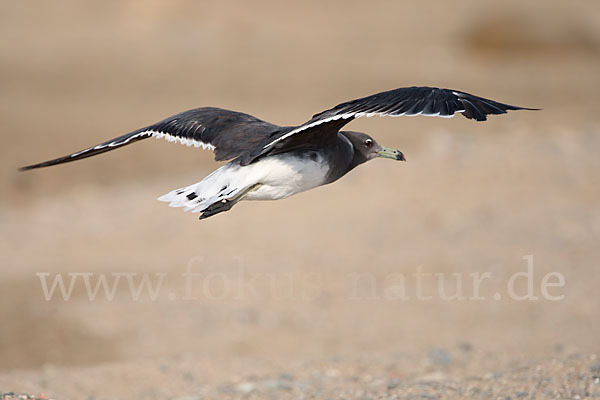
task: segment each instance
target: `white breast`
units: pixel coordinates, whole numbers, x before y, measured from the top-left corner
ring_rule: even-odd
[[[309,156],[303,157],[299,157],[288,154],[282,154],[265,158],[242,168],[243,172],[248,174],[249,179],[262,184],[257,190],[250,193],[245,198],[249,200],[270,200],[281,199],[306,190],[322,185],[325,181],[329,168],[327,164],[321,155],[315,152]]]

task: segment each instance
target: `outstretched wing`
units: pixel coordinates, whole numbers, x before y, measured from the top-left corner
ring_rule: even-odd
[[[54,165],[73,161],[89,157],[127,145],[149,137],[163,138],[173,142],[177,141],[188,146],[200,147],[213,150],[217,161],[233,159],[253,149],[263,143],[266,138],[278,131],[281,127],[258,119],[250,115],[218,108],[205,107],[191,110],[169,117],[157,123],[69,155],[61,157],[48,161],[24,167],[20,170],[26,170]]]
[[[274,138],[262,147],[263,153],[276,144],[302,132],[308,132],[317,127],[324,129],[329,124],[333,125],[338,129],[355,118],[377,115],[394,117],[423,115],[451,118],[456,113],[460,113],[467,118],[485,122],[487,114],[503,114],[510,110],[534,110],[529,108],[519,107],[501,103],[455,90],[426,87],[407,87],[384,92],[339,104],[333,108],[314,115],[311,120]]]

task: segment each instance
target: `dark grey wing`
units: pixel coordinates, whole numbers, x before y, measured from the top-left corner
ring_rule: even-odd
[[[205,107],[182,112],[149,126],[129,133],[75,153],[48,161],[24,167],[20,170],[26,170],[59,164],[86,158],[130,144],[140,140],[152,137],[163,138],[173,142],[177,141],[183,144],[213,150],[217,161],[233,159],[247,152],[251,152],[263,143],[267,137],[276,133],[281,127],[258,119],[250,115],[218,108]]]
[[[355,118],[377,115],[394,117],[424,115],[428,116],[451,117],[456,113],[460,113],[467,118],[485,122],[487,114],[503,114],[510,110],[534,110],[529,108],[519,107],[501,103],[455,90],[426,87],[407,87],[384,92],[339,104],[333,108],[314,115],[312,119],[294,129],[282,133],[262,147],[264,151],[278,143],[284,141],[300,132],[309,132],[313,129],[319,127],[323,128],[329,124],[334,124],[340,128]]]

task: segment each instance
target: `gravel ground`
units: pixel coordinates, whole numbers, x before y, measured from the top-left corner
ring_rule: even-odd
[[[573,399],[600,398],[600,364],[597,354],[572,354],[535,362],[505,355],[484,354],[472,349],[466,351],[457,348],[454,352],[446,349],[434,349],[426,355],[399,354],[394,357],[357,356],[305,362],[291,363],[285,369],[280,365],[270,365],[247,359],[230,360],[225,368],[240,371],[226,379],[210,377],[223,365],[215,365],[214,360],[166,359],[153,366],[155,370],[150,372],[143,366],[136,371],[133,365],[116,365],[77,371],[60,368],[49,368],[46,372],[36,374],[29,384],[25,378],[18,386],[40,387],[40,382],[52,379],[54,384],[44,383],[62,394],[55,399],[81,398],[83,389],[89,393],[88,399],[111,399],[110,392],[89,378],[110,368],[116,374],[125,376],[130,380],[138,383],[125,398],[138,399],[171,399],[176,400],[225,399],[426,399]],[[35,396],[10,393],[3,393],[1,399],[50,399],[49,395],[39,394]],[[0,374],[0,385],[7,387],[9,379],[22,380],[22,374]],[[152,377],[152,382],[144,382],[143,375]],[[76,379],[78,383],[69,382],[68,379]],[[248,374],[251,369],[257,373]]]
[[[33,395],[22,393],[18,393],[8,392],[4,393],[0,392],[0,399],[13,400],[53,400],[49,398],[42,394],[38,395]]]

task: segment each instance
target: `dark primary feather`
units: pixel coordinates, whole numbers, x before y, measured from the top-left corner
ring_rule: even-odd
[[[294,129],[282,132],[265,145],[258,153],[263,155],[273,146],[284,148],[287,141],[291,140],[296,134],[311,135],[314,129],[318,129],[322,132],[336,131],[354,119],[371,113],[380,116],[424,115],[446,117],[450,117],[459,111],[464,117],[484,122],[489,114],[503,114],[510,110],[536,110],[534,109],[509,105],[455,90],[429,87],[408,87],[383,92],[362,98],[342,103],[328,110],[316,114],[308,121]]]
[[[217,161],[233,159],[258,146],[268,137],[282,128],[246,114],[217,108],[205,107],[182,112],[147,127],[137,130],[75,153],[48,161],[24,167],[20,170],[26,170],[54,165],[86,158],[127,145],[140,140],[152,137],[153,132],[160,132],[176,138],[191,139],[214,147],[215,158]]]
[[[339,104],[333,108],[314,115],[310,122],[327,118],[336,115],[341,115],[347,113],[380,113],[391,116],[424,114],[428,115],[451,116],[457,112],[461,112],[467,118],[485,122],[487,114],[502,114],[510,110],[521,110],[526,108],[509,105],[455,90],[429,87],[409,87],[387,91]]]
[[[80,152],[74,153],[43,162],[34,164],[19,168],[20,171],[25,171],[69,162],[82,159],[103,153],[114,149],[149,137],[150,136],[142,136],[134,137],[137,134],[145,130],[141,129],[116,138],[110,141],[102,143],[94,147],[82,150]],[[112,143],[117,143],[111,147],[108,146]]]

